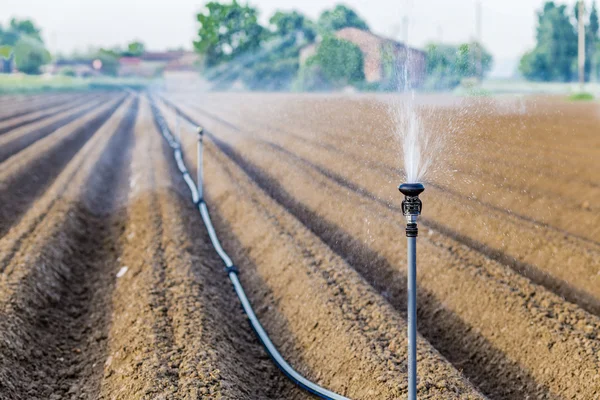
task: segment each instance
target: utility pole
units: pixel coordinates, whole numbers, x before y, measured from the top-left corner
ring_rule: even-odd
[[[476,0],[476,33],[477,49],[476,72],[478,79],[482,79],[483,75],[482,60],[482,17],[481,0]]]
[[[408,42],[409,22],[409,17],[405,15],[403,18],[403,39],[405,46],[408,46]]]
[[[579,0],[578,7],[578,56],[579,78],[580,90],[583,91],[584,90],[585,76],[585,24],[584,17],[585,13],[583,0]]]

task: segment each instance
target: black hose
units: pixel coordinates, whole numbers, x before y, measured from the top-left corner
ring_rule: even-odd
[[[230,258],[221,246],[209,215],[208,208],[204,200],[199,194],[203,182],[202,177],[198,178],[198,188],[191,178],[183,160],[183,155],[180,144],[171,133],[160,111],[155,104],[154,99],[150,97],[151,107],[162,134],[174,151],[174,155],[177,165],[192,193],[192,200],[199,210],[213,246],[225,265],[225,270],[233,285],[236,293],[249,320],[252,327],[269,356],[281,371],[292,381],[297,385],[307,391],[326,400],[349,400],[348,398],[325,389],[301,375],[283,358],[260,323],[250,303],[238,278],[238,271]],[[194,120],[166,99],[161,98],[163,102],[194,126],[200,127]],[[199,145],[202,146],[201,134],[202,130],[200,129]],[[203,149],[200,147],[199,155]]]

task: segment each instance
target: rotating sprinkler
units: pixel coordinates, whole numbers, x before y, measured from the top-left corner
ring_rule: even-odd
[[[422,203],[418,196],[426,189],[421,183],[404,183],[399,186],[399,190],[405,197],[402,203],[402,210],[407,222],[406,230],[407,242],[408,278],[408,385],[408,400],[416,400],[416,383],[417,379],[416,358],[417,321],[416,306],[416,241],[418,234],[417,220],[422,210]]]

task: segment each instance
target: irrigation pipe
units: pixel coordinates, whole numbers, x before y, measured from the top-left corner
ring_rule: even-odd
[[[178,119],[178,136],[177,140],[171,133],[164,118],[155,103],[154,98],[150,97],[151,107],[162,134],[173,150],[177,165],[192,194],[192,200],[198,208],[214,248],[225,265],[225,269],[244,310],[248,317],[251,325],[265,349],[273,361],[284,374],[298,386],[319,397],[329,400],[349,400],[348,398],[328,390],[307,379],[296,371],[281,355],[260,323],[250,303],[238,278],[238,270],[222,247],[212,223],[207,206],[202,195],[203,181],[202,161],[204,132],[200,126],[188,116],[184,114],[176,107],[168,101],[163,99],[166,104],[175,111]],[[180,142],[180,117],[182,117],[196,127],[198,139],[197,145],[198,167],[198,179],[197,186],[193,181],[184,163]]]

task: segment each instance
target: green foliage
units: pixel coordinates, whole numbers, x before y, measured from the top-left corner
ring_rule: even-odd
[[[598,70],[598,58],[600,54],[597,50],[598,42],[598,36],[600,27],[596,3],[594,0],[590,14],[589,23],[586,29],[586,75],[588,80],[593,75],[597,79],[599,71]]]
[[[209,2],[203,11],[196,16],[200,24],[198,39],[194,43],[195,50],[204,55],[205,77],[212,81],[214,87],[225,88],[240,80],[250,89],[263,90],[288,90],[292,88],[305,87],[309,88],[340,87],[347,85],[357,85],[364,81],[363,56],[359,48],[352,43],[334,38],[329,32],[350,26],[368,30],[366,23],[351,9],[340,5],[323,13],[317,25],[297,11],[284,12],[278,11],[271,16],[268,27],[263,27],[258,23],[256,10],[248,5],[241,5],[235,0],[230,3]],[[300,50],[306,45],[315,41],[318,32],[325,33],[312,65],[300,67],[299,62]]]
[[[0,94],[14,93],[25,93],[56,92],[100,89],[103,90],[117,90],[122,91],[123,87],[127,87],[138,90],[143,90],[156,83],[147,79],[131,78],[96,77],[86,78],[76,78],[62,75],[52,76],[13,74],[0,74]]]
[[[67,67],[65,68],[64,68],[60,71],[60,75],[65,76],[71,77],[75,77],[76,76],[76,72],[73,68]]]
[[[570,81],[576,77],[577,37],[577,31],[567,14],[565,5],[557,6],[553,1],[545,2],[543,9],[538,13],[537,42],[536,47],[523,56],[518,67],[525,78],[536,81]]]
[[[272,62],[268,61],[255,64],[251,69],[245,70],[241,78],[250,90],[264,90],[275,91],[290,90],[291,83],[297,74],[299,66],[297,58],[285,58]]]
[[[14,18],[12,18],[7,29],[0,29],[0,44],[2,45],[15,46],[20,38],[24,36],[31,38],[43,43],[40,32],[42,31],[30,20],[21,20]]]
[[[0,63],[2,63],[2,70],[10,72],[13,56],[16,67],[20,71],[29,74],[39,74],[41,66],[49,62],[51,58],[49,53],[44,47],[39,28],[30,20],[21,20],[12,18],[7,29],[0,29]]]
[[[357,13],[351,9],[341,4],[336,6],[333,10],[327,10],[322,13],[318,20],[318,24],[323,33],[331,33],[346,27],[354,27],[363,30],[369,30],[369,27],[363,19],[359,17]]]
[[[283,37],[290,35],[302,35],[297,41],[310,43],[314,42],[317,32],[314,23],[301,14],[296,11],[288,12],[276,11],[269,21],[270,25],[274,28],[273,34],[276,36]]]
[[[270,40],[264,43],[265,47],[276,42],[263,56],[257,57],[248,66],[241,77],[244,82],[250,89],[271,90],[290,90],[293,81],[297,76],[299,68],[299,57],[300,49],[307,44],[315,41],[316,31],[313,23],[303,15],[296,11],[288,12],[277,11],[269,20],[271,29]]]
[[[12,47],[8,45],[0,45],[0,58],[8,59],[11,57],[12,53]]]
[[[594,96],[590,93],[582,92],[578,92],[580,93],[575,93],[569,96],[569,100],[574,101],[589,101],[594,100]]]
[[[258,13],[256,9],[246,5],[241,5],[234,0],[230,3],[223,4],[216,2],[209,2],[206,6],[204,12],[198,14],[197,18],[200,24],[200,28],[198,32],[199,39],[193,43],[196,51],[204,55],[206,66],[211,67],[232,60],[245,53],[258,49],[265,35],[265,29],[258,22]]]
[[[332,83],[325,78],[320,67],[315,63],[313,58],[313,62],[309,62],[301,66],[297,77],[292,86],[292,90],[297,91],[324,91],[333,89]]]
[[[16,42],[14,49],[15,63],[18,70],[27,74],[39,74],[41,66],[51,61],[50,53],[46,50],[41,42],[29,37],[23,36]]]
[[[145,46],[143,42],[135,41],[128,44],[127,49],[126,51],[122,53],[122,55],[132,57],[138,57],[144,54],[145,50]]]
[[[484,75],[491,69],[493,60],[491,54],[484,48],[477,43],[466,43],[458,46],[443,44],[430,44],[426,46],[426,64],[427,78],[426,87],[436,90],[451,89],[459,85],[463,79],[471,77],[478,77],[478,60],[480,50],[481,52],[481,58],[482,74]]]
[[[354,43],[331,36],[326,36],[319,45],[315,56],[306,63],[319,65],[322,72],[323,76],[335,86],[340,87],[364,81],[364,64],[363,55],[360,49]]]
[[[102,66],[100,70],[102,73],[111,76],[116,76],[118,72],[119,64],[120,52],[115,50],[104,49],[100,49],[94,57],[98,59],[102,62]]]

